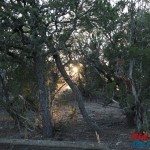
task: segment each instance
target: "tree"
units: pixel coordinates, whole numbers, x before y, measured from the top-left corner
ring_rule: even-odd
[[[143,84],[143,81],[147,80],[147,75],[149,69],[144,70],[141,68],[145,68],[147,65],[144,63],[146,59],[148,64],[148,62],[149,62],[145,56],[146,54],[149,58],[149,53],[147,49],[148,49],[149,45],[147,44],[148,38],[149,36],[145,34],[148,33],[149,29],[147,22],[146,16],[148,17],[149,12],[145,8],[143,9],[137,9],[134,1],[128,4],[129,8],[129,12],[125,13],[121,18],[124,18],[122,24],[121,28],[118,27],[119,30],[116,30],[111,38],[112,39],[110,43],[104,50],[104,54],[107,59],[109,60],[109,64],[112,68],[114,73],[118,71],[117,75],[119,78],[119,83],[120,81],[119,88],[120,94],[117,93],[118,96],[119,94],[120,103],[123,107],[124,108],[129,108],[128,112],[132,111],[133,106],[134,108],[134,114],[136,122],[137,129],[138,131],[143,130],[147,130],[145,126],[145,123],[144,116],[146,116],[145,112],[146,108],[145,104],[148,103],[144,100],[148,99],[146,97],[142,96],[145,88],[146,88],[146,84]],[[120,76],[119,73],[119,68],[120,70]],[[143,72],[147,72],[146,74]]]
[[[41,6],[38,2],[34,1],[29,2],[24,5],[25,4],[19,1],[2,1],[1,4],[1,22],[2,20],[1,27],[1,38],[0,43],[1,49],[1,53],[13,56],[13,59],[20,62],[26,64],[24,65],[28,65],[28,62],[31,62],[31,66],[34,67],[35,65],[35,72],[37,79],[39,95],[40,110],[42,118],[43,131],[43,135],[46,137],[51,137],[53,134],[52,128],[53,128],[51,116],[49,111],[48,96],[44,75],[44,66],[45,60],[42,55],[43,51],[44,39],[46,25],[42,22],[42,16],[43,12],[44,11],[40,12],[41,8]],[[43,38],[40,37],[43,36]]]
[[[6,55],[10,54],[14,56],[13,59],[18,60],[25,63],[26,66],[29,62],[35,68],[35,72],[37,79],[39,94],[39,100],[42,119],[43,128],[43,132],[46,137],[52,137],[52,123],[50,114],[49,110],[48,99],[47,87],[45,82],[44,71],[45,62],[50,55],[55,56],[54,54],[63,49],[65,55],[65,47],[69,47],[67,43],[72,34],[76,29],[78,27],[84,25],[80,21],[82,22],[86,21],[89,12],[93,11],[95,5],[95,1],[94,3],[90,1],[85,2],[73,1],[64,1],[60,2],[56,1],[47,2],[40,4],[39,1],[29,1],[25,3],[18,1],[2,1],[1,4],[2,8],[1,17],[2,22],[1,27],[1,34],[2,36],[0,42],[1,48],[1,52]],[[79,106],[84,117],[88,124],[91,122],[86,118],[87,114],[85,110],[84,105],[81,101],[77,100],[79,101]],[[80,94],[78,89],[71,81],[73,90],[77,94],[80,100],[82,100],[81,94]],[[57,65],[58,69],[61,71],[59,66]],[[86,9],[84,11],[83,4]],[[66,15],[70,15],[67,18]],[[64,73],[61,74],[64,75]]]

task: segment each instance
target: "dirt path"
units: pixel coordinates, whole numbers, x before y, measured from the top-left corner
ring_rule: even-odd
[[[98,136],[100,136],[100,140],[108,145],[113,150],[123,150],[127,149],[128,150],[133,149],[129,147],[131,147],[130,134],[133,129],[129,129],[126,124],[125,117],[120,109],[114,107],[118,107],[117,104],[113,104],[111,107],[109,106],[105,108],[100,104],[96,103],[86,103],[85,105],[88,112],[93,119],[96,120],[102,130],[102,133]],[[54,140],[65,141],[84,141],[97,142],[96,134],[92,132],[83,121],[83,119],[78,110],[77,108],[77,112],[76,117],[72,118],[73,119],[68,119],[70,108],[67,106],[62,106],[57,110],[57,114],[60,118],[61,121],[57,124],[56,129],[56,133],[54,139]],[[20,133],[15,129],[13,127],[13,122],[3,111],[0,116],[4,116],[2,117],[4,118],[0,117],[0,137],[19,138],[24,138],[24,132]],[[28,138],[35,139],[41,139],[42,137],[41,133],[39,132],[35,132],[37,133],[30,133],[28,134]]]
[[[122,150],[127,149],[129,150],[131,146],[130,136],[130,134],[133,129],[129,129],[126,124],[125,117],[122,113],[122,112],[119,108],[115,108],[115,107],[119,107],[118,104],[112,104],[112,105],[105,108],[100,104],[94,103],[86,103],[85,105],[88,112],[91,117],[95,120],[96,120],[103,132],[102,133],[100,136],[100,140],[105,143],[109,145],[111,149]],[[79,112],[78,113],[78,118],[76,123],[69,124],[65,125],[68,127],[62,127],[62,129],[57,138],[55,139],[59,140],[63,140],[80,141],[92,141],[96,142],[97,140],[95,133],[91,132],[90,129],[88,129],[86,125],[83,121],[83,119]]]

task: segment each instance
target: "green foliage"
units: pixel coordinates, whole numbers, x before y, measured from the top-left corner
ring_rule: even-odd
[[[116,86],[115,82],[111,82],[113,83],[108,83],[105,88],[106,88],[106,92],[109,99],[112,99],[114,94],[115,86]]]
[[[86,72],[85,70],[84,75],[82,79],[78,85],[83,94],[83,95],[88,97],[91,96],[95,96],[99,94],[99,92],[98,92],[100,89],[101,88],[104,86],[105,82],[105,78],[101,77],[95,70],[93,67],[89,66],[86,68]]]

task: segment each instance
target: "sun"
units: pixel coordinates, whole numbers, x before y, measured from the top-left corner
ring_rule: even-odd
[[[76,66],[75,65],[72,69],[74,75],[75,74],[79,72],[79,68]]]

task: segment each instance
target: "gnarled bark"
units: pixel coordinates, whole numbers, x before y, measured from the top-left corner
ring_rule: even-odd
[[[82,95],[80,91],[76,85],[70,78],[65,70],[63,65],[61,61],[61,59],[58,53],[55,53],[53,56],[53,57],[55,60],[57,67],[61,74],[64,78],[66,82],[70,87],[74,93],[76,97],[77,103],[78,101],[78,106],[83,117],[83,118],[87,124],[92,130],[99,132],[100,130],[97,124],[91,119],[86,110],[84,104]]]

